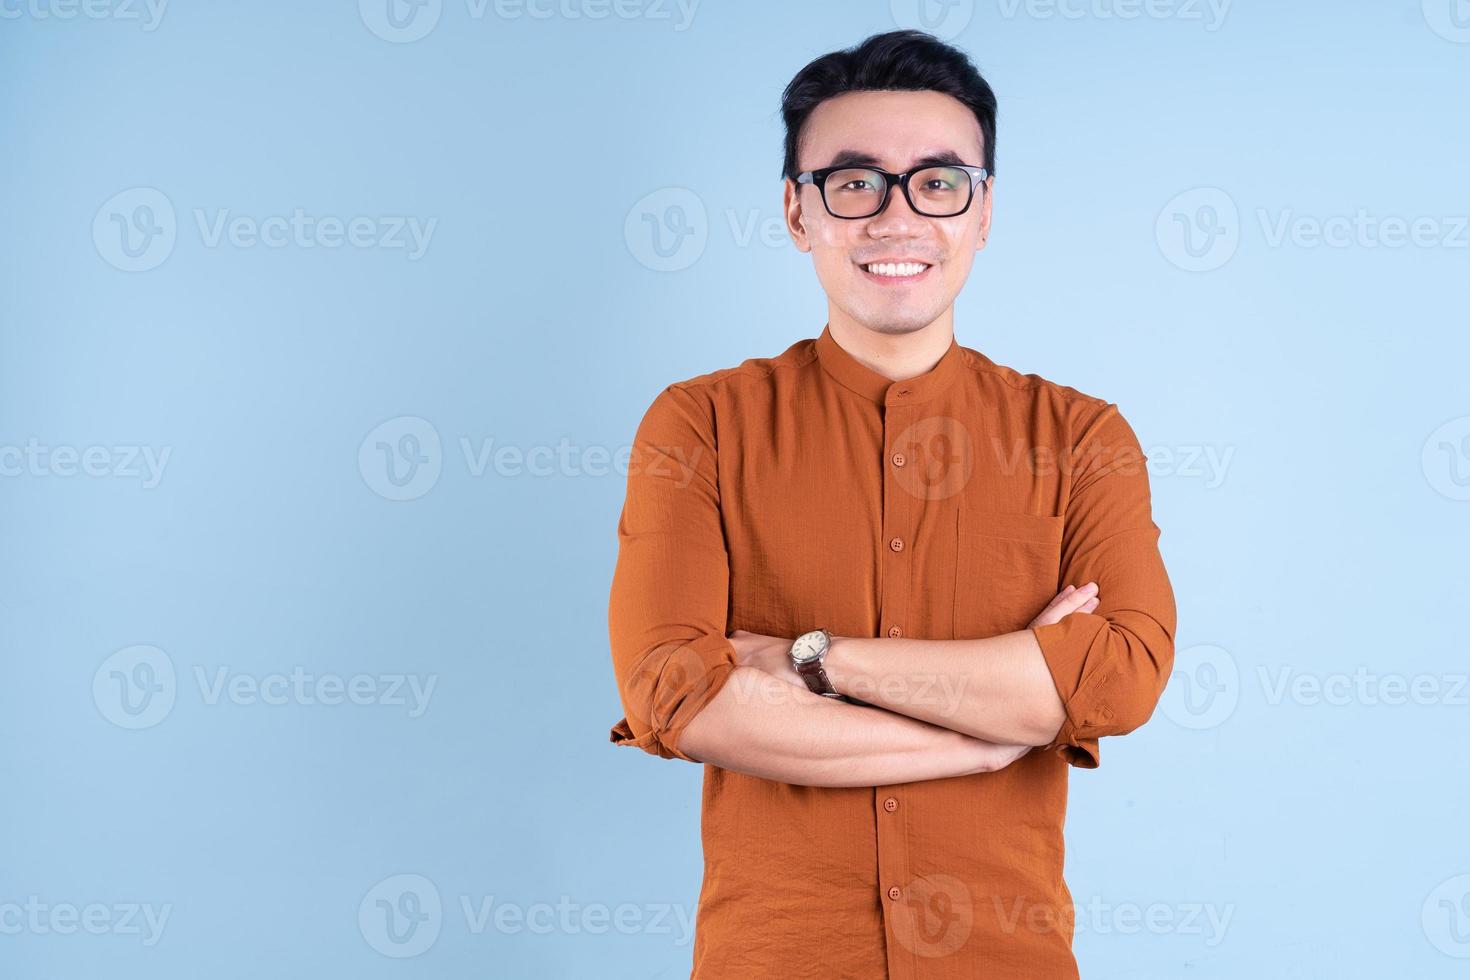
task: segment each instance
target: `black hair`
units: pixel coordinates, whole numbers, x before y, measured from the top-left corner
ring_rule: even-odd
[[[821,102],[847,92],[890,90],[915,91],[931,90],[950,95],[971,109],[978,121],[983,140],[984,168],[994,174],[997,101],[993,90],[964,52],[920,30],[906,29],[873,35],[853,47],[822,55],[803,67],[787,85],[782,95],[781,110],[786,129],[783,177],[794,180],[799,172],[796,160],[801,131],[809,115]]]

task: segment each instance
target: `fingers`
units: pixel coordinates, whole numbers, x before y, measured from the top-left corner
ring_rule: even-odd
[[[1097,583],[1089,582],[1080,587],[1066,586],[1032,622],[1033,626],[1048,625],[1058,622],[1066,616],[1074,612],[1091,612],[1098,608],[1100,599]]]
[[[1075,591],[1075,586],[1068,585],[1051,600],[1047,604],[1038,615],[1038,618],[1048,615],[1056,607]]]
[[[1057,611],[1062,615],[1079,610],[1089,602],[1096,602],[1098,598],[1098,585],[1094,582],[1089,582],[1080,587],[1069,586],[1060,593],[1052,603],[1057,607]]]

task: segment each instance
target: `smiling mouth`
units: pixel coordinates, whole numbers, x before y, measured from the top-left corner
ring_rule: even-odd
[[[922,262],[880,262],[859,265],[868,278],[887,284],[902,284],[915,282],[923,278],[932,265]]]

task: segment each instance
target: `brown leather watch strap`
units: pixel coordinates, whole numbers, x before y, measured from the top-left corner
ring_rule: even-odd
[[[834,697],[840,696],[831,683],[830,679],[826,673],[821,658],[796,664],[796,671],[804,680],[808,688],[814,693]]]

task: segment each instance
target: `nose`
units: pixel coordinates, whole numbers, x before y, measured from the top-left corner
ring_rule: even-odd
[[[910,237],[922,231],[926,219],[912,209],[901,187],[895,185],[890,187],[887,201],[878,213],[867,219],[867,232],[874,237]]]

